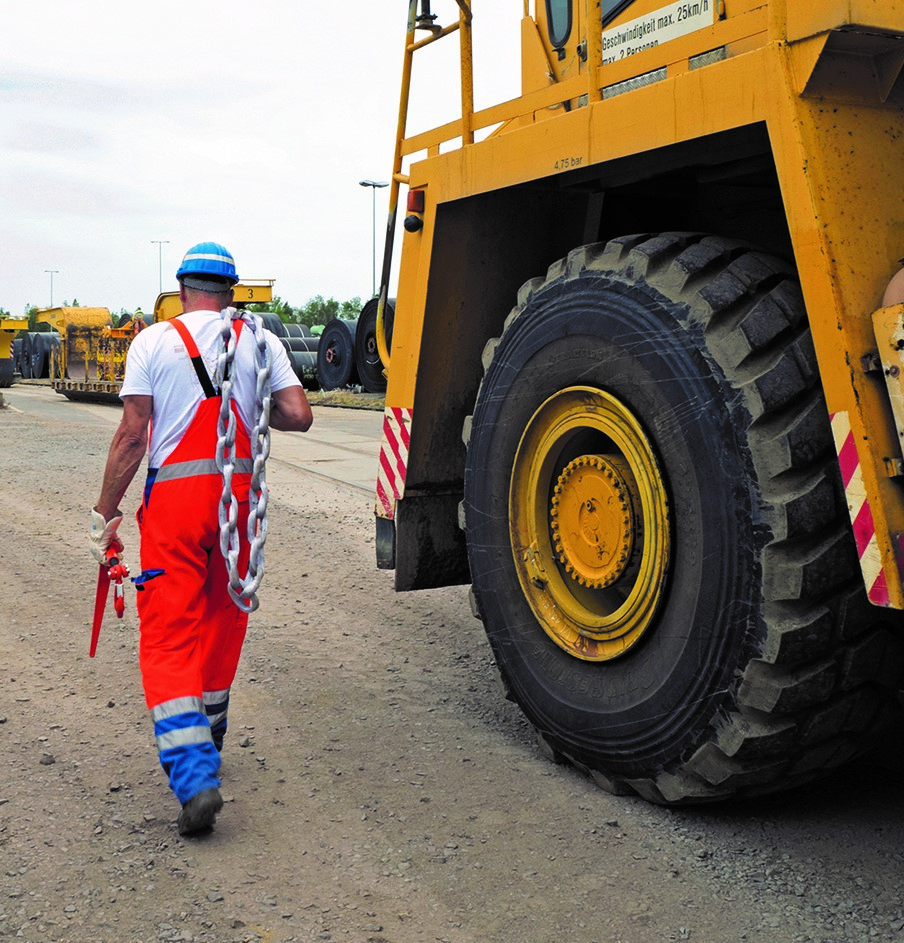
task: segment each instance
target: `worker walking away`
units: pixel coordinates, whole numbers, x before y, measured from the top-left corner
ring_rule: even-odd
[[[266,484],[259,473],[269,447],[266,426],[285,431],[307,431],[313,419],[308,400],[282,346],[253,315],[230,308],[237,278],[233,256],[221,245],[207,241],[188,250],[177,272],[183,315],[151,326],[137,335],[129,348],[122,390],[123,414],[108,454],[100,496],[92,513],[90,549],[100,563],[111,544],[122,549],[117,530],[123,516],[119,506],[149,444],[147,477],[139,512],[141,574],[134,578],[140,627],[139,661],[147,706],[151,713],[161,765],[181,806],[177,829],[183,836],[210,828],[222,806],[218,775],[230,694],[263,565],[261,531],[265,534]],[[259,445],[263,428],[265,447]]]

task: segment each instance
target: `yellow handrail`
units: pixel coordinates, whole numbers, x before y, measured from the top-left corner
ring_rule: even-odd
[[[418,26],[417,19],[418,0],[409,0],[409,5],[399,109],[382,270],[375,332],[377,347],[385,374],[389,370],[390,356],[386,338],[384,317],[390,277],[400,185],[408,183],[408,177],[402,173],[402,160],[405,155],[406,131],[410,92],[413,57],[415,51],[456,32],[460,34],[460,56],[462,115],[457,124],[463,145],[472,144],[474,131],[473,67],[472,56],[471,27],[472,15],[469,0],[457,0],[459,8],[459,22],[444,28]],[[432,34],[423,40],[414,42],[417,28],[429,28]]]

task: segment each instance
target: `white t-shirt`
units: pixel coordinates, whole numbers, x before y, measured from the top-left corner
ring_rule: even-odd
[[[152,428],[148,462],[150,468],[158,468],[176,447],[193,419],[199,404],[205,396],[187,350],[177,330],[165,321],[151,325],[139,333],[130,344],[127,355],[125,377],[119,396],[148,395],[153,397]],[[241,331],[231,372],[233,378],[232,397],[249,433],[252,429],[256,390],[255,340],[252,331],[246,323]],[[208,373],[216,386],[218,382],[216,375],[217,359],[223,348],[221,333],[221,312],[204,310],[181,315],[181,319],[193,337]],[[271,391],[301,385],[293,370],[287,354],[279,339],[268,331],[263,331],[271,354]]]

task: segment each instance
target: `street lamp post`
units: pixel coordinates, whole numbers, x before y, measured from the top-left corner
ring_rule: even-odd
[[[159,289],[158,294],[162,294],[162,244],[169,244],[169,240],[151,240],[151,244],[158,244],[159,268]]]
[[[372,188],[372,239],[373,251],[372,274],[372,296],[376,296],[376,281],[375,277],[376,263],[376,231],[375,220],[376,216],[375,203],[375,193],[377,188],[384,188],[388,186],[388,182],[384,182],[371,180],[360,180],[359,185],[363,187],[368,187]]]
[[[53,275],[59,273],[59,270],[46,270],[44,271],[50,275],[50,303],[49,307],[53,308]]]

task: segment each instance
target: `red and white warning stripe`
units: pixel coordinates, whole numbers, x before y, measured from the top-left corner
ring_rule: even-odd
[[[847,412],[836,412],[830,418],[844,487],[862,572],[869,599],[874,605],[889,606],[890,599],[875,531],[872,513],[866,497],[866,492],[854,437]]]
[[[379,516],[389,519],[394,517],[394,502],[403,496],[408,462],[412,409],[386,406],[384,414],[383,433],[376,489],[377,493],[377,512]]]

